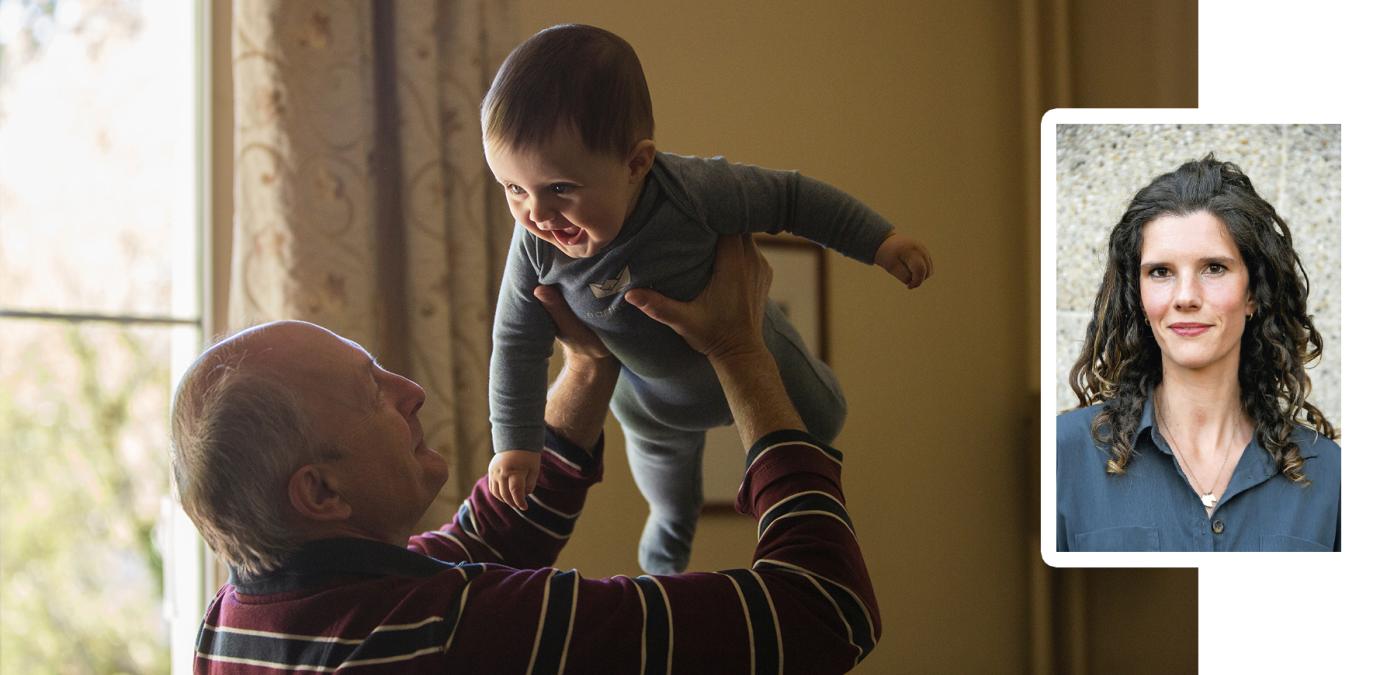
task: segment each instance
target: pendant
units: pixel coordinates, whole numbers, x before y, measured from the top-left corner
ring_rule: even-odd
[[[1213,493],[1208,493],[1201,496],[1201,500],[1204,506],[1208,509],[1213,509],[1218,499]]]

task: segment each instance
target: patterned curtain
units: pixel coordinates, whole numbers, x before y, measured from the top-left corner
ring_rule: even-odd
[[[483,93],[513,42],[513,21],[503,0],[328,0],[239,0],[235,5],[232,36],[235,126],[235,222],[229,322],[234,329],[267,320],[289,318],[313,321],[361,343],[386,367],[418,381],[429,393],[421,417],[428,440],[451,461],[452,479],[425,519],[428,527],[449,517],[463,495],[461,491],[486,467],[490,450],[487,416],[487,372],[493,304],[513,224],[483,160],[478,114]]]

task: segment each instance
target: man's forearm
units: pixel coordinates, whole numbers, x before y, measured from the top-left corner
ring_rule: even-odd
[[[451,521],[437,530],[411,537],[409,548],[438,559],[453,562],[496,562],[515,568],[545,567],[553,564],[572,532],[583,507],[588,489],[602,478],[603,444],[597,438],[590,447],[580,447],[549,428],[545,434],[541,459],[541,478],[530,497],[527,510],[520,511],[509,506],[489,490],[487,478],[477,480]]]
[[[719,379],[745,450],[767,433],[784,429],[805,430],[804,425],[786,391],[775,360],[764,345],[732,354],[709,359]]]
[[[599,439],[608,410],[609,403],[618,377],[620,366],[614,358],[591,358],[566,352],[564,365],[548,393],[545,418],[546,424],[563,437],[582,448],[591,448]]]

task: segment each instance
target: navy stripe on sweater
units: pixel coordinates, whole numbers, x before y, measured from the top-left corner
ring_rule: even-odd
[[[669,662],[672,646],[672,622],[669,604],[659,583],[650,577],[642,576],[634,579],[642,596],[645,607],[643,630],[644,650],[644,665],[643,674],[648,675],[665,675],[669,670]]]
[[[560,673],[568,644],[571,622],[576,606],[579,576],[577,571],[552,572],[548,580],[546,610],[544,614],[530,672],[535,675]]]
[[[782,672],[781,649],[776,613],[772,606],[766,589],[758,576],[751,571],[743,569],[735,569],[721,572],[733,580],[743,598],[747,623],[750,628],[753,669],[753,673],[775,674]]]
[[[758,529],[759,540],[778,519],[801,514],[817,514],[831,516],[843,522],[850,531],[854,531],[853,524],[845,507],[829,494],[817,491],[810,491],[793,495],[770,507],[759,520]]]

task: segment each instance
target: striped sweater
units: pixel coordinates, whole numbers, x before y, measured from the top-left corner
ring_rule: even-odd
[[[588,490],[602,475],[602,439],[590,454],[548,431],[539,481],[525,513],[508,507],[487,491],[486,480],[480,479],[451,522],[440,529],[412,537],[406,549],[375,541],[342,539],[313,542],[294,554],[276,573],[251,579],[234,576],[211,603],[200,631],[195,670],[200,673],[339,672],[350,673],[837,673],[849,670],[871,651],[881,631],[876,600],[843,500],[840,453],[799,432],[779,431],[760,439],[751,450],[736,508],[758,520],[758,542],[751,567],[713,573],[585,579],[577,571],[549,568],[572,531]]]

